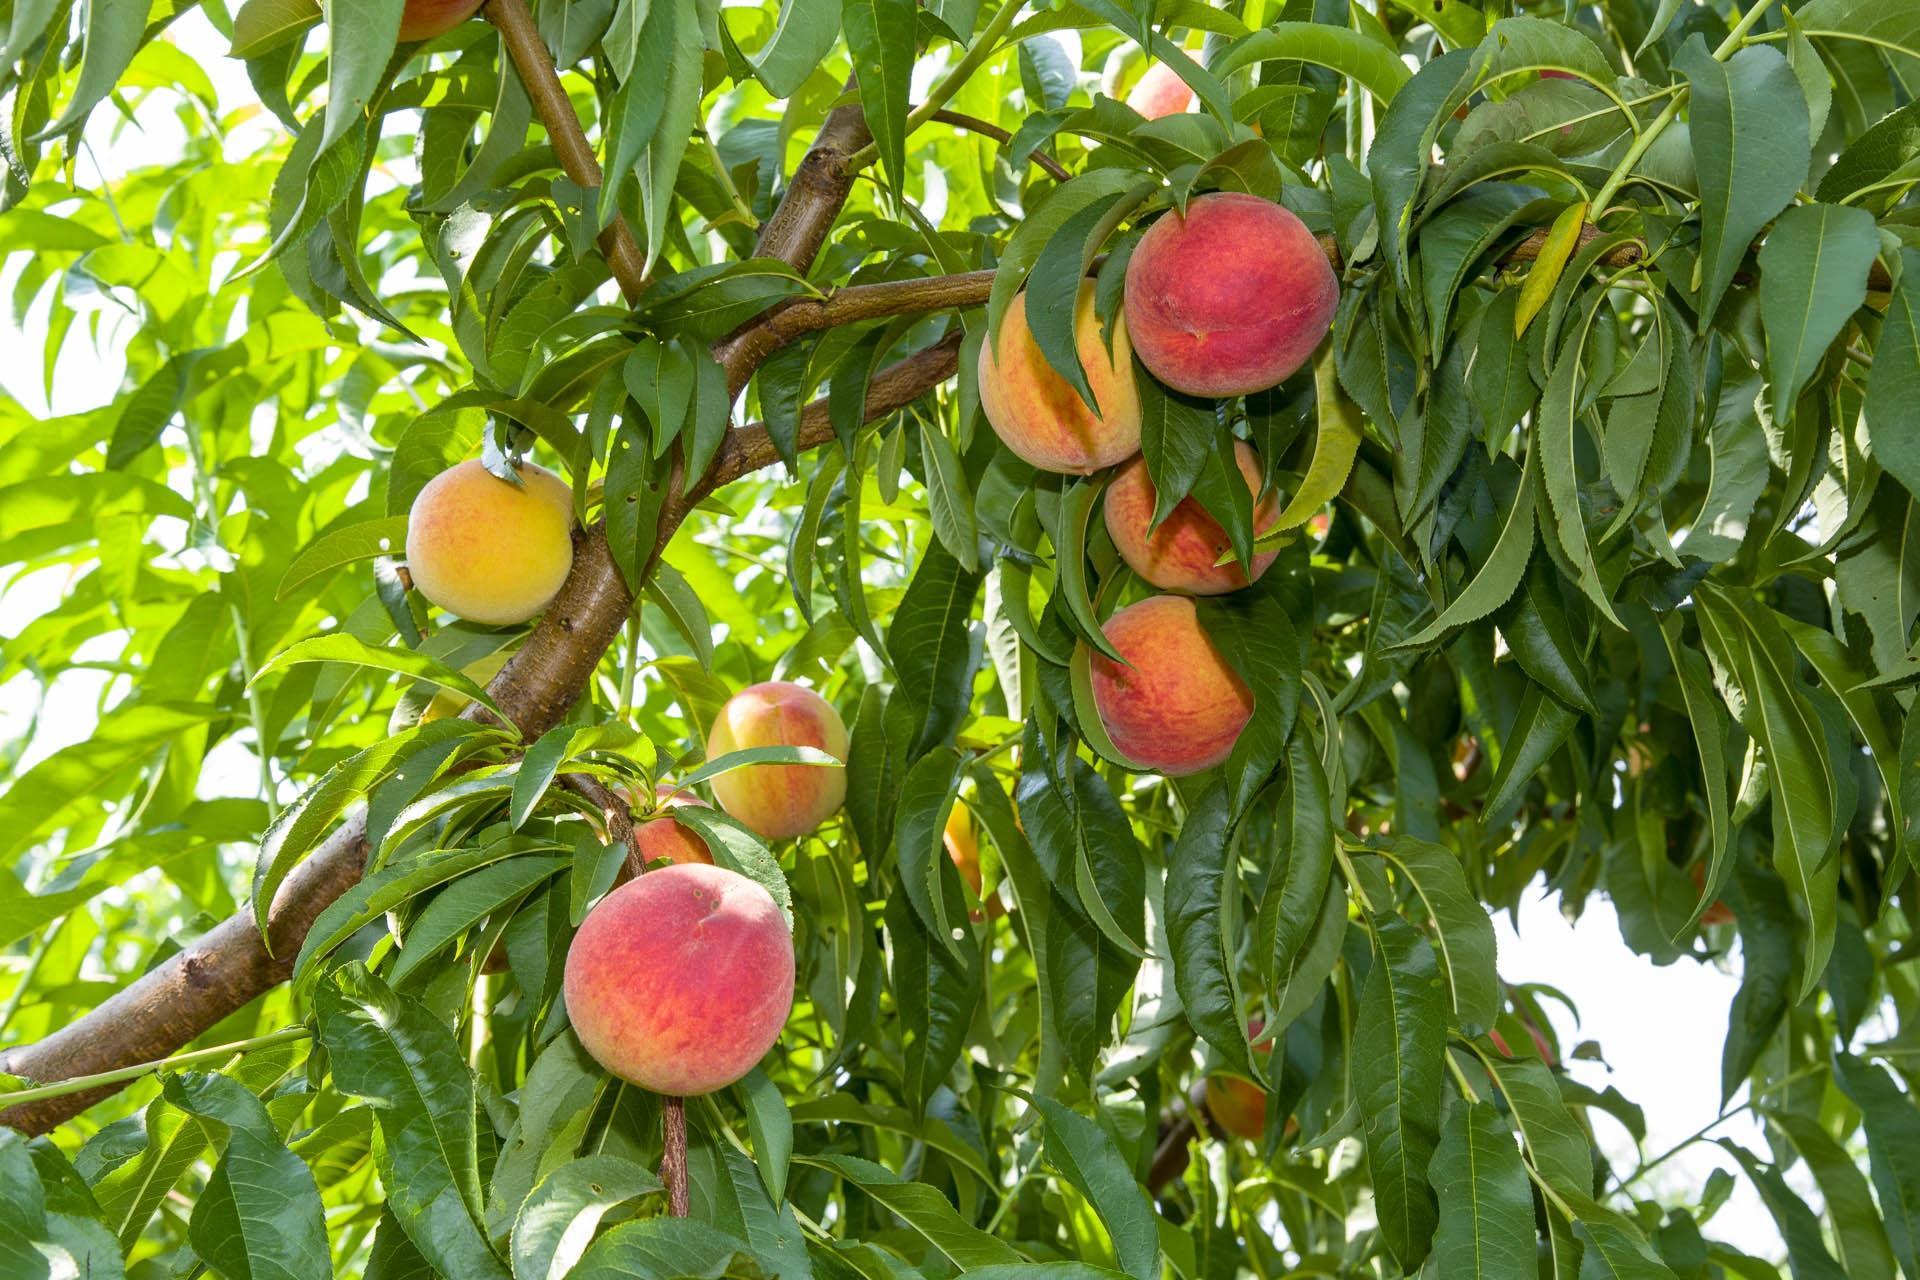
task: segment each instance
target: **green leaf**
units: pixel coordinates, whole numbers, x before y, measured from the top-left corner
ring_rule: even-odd
[[[1445,994],[1435,954],[1424,938],[1398,917],[1381,917],[1373,923],[1378,955],[1361,994],[1353,1033],[1352,1070],[1383,1237],[1396,1260],[1408,1273],[1418,1268],[1428,1254],[1439,1219],[1428,1172],[1439,1138],[1441,1104],[1445,1087]]]
[[[908,754],[913,756],[950,741],[967,714],[976,662],[971,634],[971,616],[983,577],[964,568],[943,545],[929,544],[905,592],[900,598],[887,634],[887,649],[898,677],[897,691],[918,710],[919,732]]]
[[[426,961],[439,955],[448,945],[489,916],[520,901],[540,884],[572,866],[571,857],[518,857],[499,862],[458,879],[439,892],[406,931],[402,949],[387,978],[397,986]]]
[[[479,1105],[474,1080],[451,1034],[424,1006],[397,994],[359,965],[351,965],[318,990],[314,1004],[321,1042],[327,1048],[336,1087],[364,1098],[374,1107],[384,1142],[375,1148],[378,1168],[396,1218],[420,1253],[443,1273],[481,1280],[508,1280],[508,1272],[488,1242],[482,1227],[481,1140]]]
[[[1331,343],[1316,356],[1314,365],[1317,411],[1317,431],[1314,455],[1306,476],[1269,531],[1255,545],[1264,545],[1280,541],[1284,532],[1303,525],[1342,490],[1351,471],[1363,434],[1362,414],[1341,390],[1336,375],[1333,348]]]
[[[83,127],[93,108],[110,94],[129,67],[141,45],[152,0],[87,0],[85,6],[84,37],[79,74],[72,94],[59,117],[30,137],[30,141],[41,141]]]
[[[1333,822],[1328,780],[1320,760],[1303,732],[1294,734],[1287,749],[1288,775],[1276,809],[1276,859],[1285,861],[1270,875],[1257,908],[1254,956],[1270,992],[1305,947],[1320,913],[1331,878],[1334,850]],[[1277,995],[1270,1003],[1279,1006]]]
[[[1897,1263],[1866,1177],[1852,1156],[1814,1118],[1782,1109],[1768,1109],[1766,1118],[1784,1132],[1807,1165],[1833,1224],[1833,1235],[1846,1276],[1854,1280],[1895,1280]]]
[[[562,1280],[585,1252],[600,1221],[610,1211],[631,1200],[661,1190],[660,1181],[651,1172],[620,1156],[597,1154],[576,1159],[559,1167],[528,1196],[515,1218],[511,1243],[512,1270],[517,1280]]]
[[[759,1172],[771,1200],[777,1205],[784,1201],[793,1146],[793,1119],[786,1101],[779,1089],[757,1066],[740,1082],[747,1101],[746,1117]]]
[[[331,1280],[332,1270],[320,1191],[308,1166],[283,1144],[262,1102],[236,1080],[220,1075],[189,1073],[164,1080],[164,1095],[175,1105],[228,1131],[226,1147],[194,1206],[188,1235],[201,1258],[232,1280]]]
[[[1890,297],[1867,386],[1864,409],[1874,458],[1912,494],[1920,494],[1920,249],[1904,248],[1900,256],[1902,267],[1900,282]]]
[[[347,563],[394,553],[404,547],[407,524],[406,516],[394,516],[335,528],[312,541],[293,560],[282,577],[275,594],[275,600],[285,600],[294,589]]]
[[[749,1244],[694,1218],[655,1217],[623,1223],[593,1242],[574,1269],[566,1273],[568,1280],[679,1280],[683,1277],[741,1274],[736,1268],[758,1267]]]
[[[753,72],[775,99],[791,98],[810,75],[816,71],[832,48],[840,32],[840,15],[831,4],[822,4],[809,0],[782,0],[773,33],[751,60]]]
[[[1396,866],[1410,883],[1430,914],[1444,960],[1456,1018],[1466,1034],[1476,1035],[1490,1028],[1501,1007],[1494,929],[1489,916],[1469,884],[1459,857],[1447,847],[1402,835],[1367,846]]]
[[[1699,760],[1709,822],[1709,860],[1703,892],[1687,924],[1692,927],[1713,901],[1712,888],[1725,882],[1730,830],[1726,754],[1730,726],[1725,707],[1713,699],[1711,673],[1704,657],[1680,642],[1681,618],[1671,614],[1661,619],[1661,631],[1681,689]]]
[[[915,51],[916,6],[912,0],[842,0],[841,20],[849,53],[857,71],[862,111],[876,144],[884,172],[895,191],[907,190],[906,146],[908,106]]]
[[[1120,1268],[1137,1280],[1158,1280],[1162,1270],[1156,1211],[1106,1128],[1051,1098],[1037,1097],[1033,1100],[1046,1122],[1046,1159],[1089,1201],[1107,1229]]]
[[[1585,308],[1584,318],[1567,326],[1567,335],[1559,347],[1541,402],[1534,438],[1540,455],[1537,474],[1547,493],[1554,534],[1577,579],[1579,586],[1608,620],[1621,627],[1595,561],[1580,495],[1580,480],[1577,464],[1577,433],[1581,430],[1582,372],[1586,345],[1605,295],[1597,293]]]
[[[1155,528],[1191,493],[1219,436],[1212,402],[1175,392],[1144,372],[1135,360],[1135,379],[1141,408],[1141,452],[1157,498],[1150,522]]]
[[[665,98],[658,127],[653,132],[638,167],[645,224],[646,269],[650,274],[664,250],[672,200],[682,160],[699,124],[699,106],[703,88],[704,50],[695,0],[655,0],[655,7],[673,6],[677,11],[673,23],[671,56],[665,64]]]
[[[1584,1218],[1574,1224],[1574,1235],[1585,1247],[1581,1263],[1580,1280],[1676,1280],[1673,1271],[1657,1257],[1643,1236],[1623,1219],[1611,1218],[1594,1220]]]
[[[636,40],[633,57],[608,108],[605,176],[597,200],[596,219],[602,227],[616,216],[621,188],[659,132],[667,104],[671,60],[680,49],[677,25],[692,14],[674,0],[658,0],[648,6]]]
[[[1585,1195],[1593,1183],[1593,1157],[1588,1139],[1565,1104],[1553,1073],[1542,1061],[1531,1057],[1514,1059],[1492,1058],[1486,1064],[1506,1099],[1526,1147],[1530,1164],[1543,1182],[1563,1196]]]
[[[1535,1280],[1537,1274],[1531,1185],[1513,1136],[1496,1108],[1486,1102],[1461,1102],[1449,1110],[1431,1165],[1431,1177],[1438,1190],[1439,1224],[1434,1237],[1433,1263],[1437,1274],[1485,1280]]]
[[[1515,338],[1522,336],[1533,319],[1551,298],[1561,279],[1561,274],[1578,243],[1586,221],[1588,206],[1586,201],[1577,201],[1563,208],[1551,225],[1532,266],[1521,285],[1516,303],[1514,322]]]
[[[1777,424],[1791,419],[1797,398],[1846,322],[1865,301],[1868,274],[1881,246],[1873,216],[1865,210],[1825,204],[1795,206],[1779,218],[1758,256],[1761,269],[1760,304],[1767,337],[1767,364]]]
[[[404,675],[449,689],[485,707],[510,725],[505,714],[484,687],[470,677],[446,666],[417,650],[375,647],[349,633],[341,632],[302,640],[275,654],[255,672],[253,679],[255,685],[267,675],[286,667],[307,662],[334,662]]]
[[[861,1158],[844,1155],[796,1155],[796,1162],[828,1171],[862,1191],[880,1205],[899,1216],[911,1229],[962,1270],[1020,1262],[1020,1256],[1011,1246],[969,1225],[940,1192],[925,1184],[904,1179],[881,1166]]]
[[[282,46],[322,18],[322,8],[319,0],[246,0],[233,16],[231,43],[227,56],[238,59],[251,60]]]
[[[1847,145],[1820,181],[1816,194],[1819,201],[1843,203],[1888,181],[1904,186],[1907,180],[1920,180],[1920,174],[1914,174],[1911,167],[1920,157],[1920,103],[1909,103],[1879,120]]]
[[[1691,141],[1701,192],[1700,316],[1711,318],[1755,236],[1790,203],[1807,174],[1810,160],[1808,107],[1785,57],[1775,48],[1753,45],[1741,49],[1723,63],[1708,55],[1704,38],[1695,33],[1674,60],[1674,69],[1685,75],[1691,88],[1689,117]],[[1811,28],[1803,11],[1801,22]]]
[[[1247,1050],[1245,1030],[1233,964],[1235,931],[1232,915],[1240,897],[1232,856],[1235,824],[1225,786],[1215,782],[1192,803],[1169,856],[1165,893],[1166,922],[1175,989],[1196,1032],[1223,1055],[1230,1069],[1250,1077],[1254,1074]]]
[[[1493,550],[1470,583],[1425,627],[1413,635],[1390,646],[1390,650],[1427,647],[1456,628],[1487,616],[1511,598],[1523,578],[1534,546],[1534,514],[1538,450],[1529,450],[1520,479]]]
[[[1240,69],[1264,62],[1295,61],[1324,66],[1357,82],[1385,106],[1413,76],[1394,51],[1360,32],[1328,23],[1281,21],[1254,32],[1231,45],[1212,62],[1211,71],[1224,80]]]
[[[1920,57],[1920,13],[1898,0],[1813,0],[1796,11],[1798,22],[1809,37],[1859,41],[1880,50]]]
[[[1908,1280],[1920,1275],[1920,1112],[1915,1109],[1911,1095],[1903,1094],[1882,1068],[1849,1054],[1841,1053],[1834,1056],[1835,1078],[1842,1091],[1862,1113],[1873,1181],[1891,1248]]]
[[[1826,1248],[1819,1220],[1805,1202],[1789,1188],[1778,1169],[1765,1165],[1745,1149],[1728,1139],[1720,1139],[1717,1144],[1735,1158],[1753,1184],[1774,1220],[1787,1246],[1788,1260],[1794,1280],[1846,1280],[1847,1274]]]

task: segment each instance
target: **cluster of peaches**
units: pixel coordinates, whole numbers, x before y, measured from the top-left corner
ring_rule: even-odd
[[[1164,385],[1187,395],[1221,399],[1270,389],[1308,361],[1331,326],[1338,299],[1338,284],[1324,252],[1302,222],[1284,206],[1247,194],[1217,192],[1157,220],[1142,237],[1126,267],[1123,308],[1103,334],[1091,281],[1082,283],[1075,311],[1075,346],[1096,404],[1090,404],[1046,360],[1028,324],[1024,293],[1015,297],[978,363],[981,404],[996,433],[1012,452],[1041,470],[1081,476],[1119,467],[1103,499],[1105,525],[1120,556],[1139,577],[1160,592],[1114,613],[1103,632],[1124,663],[1096,653],[1090,667],[1098,716],[1115,748],[1134,765],[1172,776],[1191,774],[1224,762],[1251,716],[1253,695],[1208,639],[1190,597],[1222,594],[1250,585],[1246,566],[1219,563],[1231,545],[1225,530],[1193,498],[1184,499],[1155,527],[1156,492],[1141,451],[1142,416],[1132,357]],[[1235,440],[1236,462],[1255,502],[1254,528],[1262,533],[1278,519],[1279,502],[1262,488],[1262,463],[1250,446]],[[1262,575],[1277,553],[1255,555],[1251,577]]]
[[[1095,658],[1092,678],[1097,710],[1117,749],[1144,767],[1180,775],[1224,761],[1251,714],[1253,696],[1204,635],[1190,597],[1233,591],[1251,581],[1243,566],[1217,564],[1230,544],[1222,528],[1189,498],[1154,527],[1155,492],[1140,454],[1141,414],[1132,357],[1165,384],[1187,394],[1222,398],[1270,388],[1300,368],[1328,330],[1338,293],[1331,269],[1306,227],[1283,207],[1251,196],[1216,193],[1154,223],[1128,263],[1124,312],[1102,335],[1087,283],[1076,301],[1075,340],[1099,408],[1090,407],[1046,362],[1025,321],[1024,293],[1016,297],[979,363],[982,404],[1007,447],[1037,467],[1075,475],[1121,467],[1106,496],[1105,519],[1118,551],[1136,573],[1160,592],[1114,614],[1104,633],[1125,662]],[[770,892],[746,876],[716,865],[704,839],[670,812],[702,801],[664,783],[654,793],[625,796],[638,816],[634,839],[645,861],[669,864],[616,888],[589,912],[570,947],[563,984],[570,1021],[584,1046],[609,1072],[675,1097],[708,1093],[742,1079],[774,1045],[790,1011],[796,966],[791,931]],[[523,624],[552,603],[572,564],[573,494],[559,476],[525,463],[512,485],[470,460],[438,474],[417,495],[409,516],[406,557],[413,584],[435,605],[468,620],[491,625]],[[842,806],[847,785],[841,768],[760,762],[721,773],[711,781],[715,801],[735,820],[769,841],[805,836]],[[770,681],[744,689],[724,704],[707,738],[708,760],[756,747],[812,747],[844,763],[849,745],[845,724],[831,703],[800,685]],[[963,808],[956,806],[946,834],[947,851],[978,897],[982,885],[977,843]],[[1260,462],[1246,445],[1236,442],[1238,468],[1256,499],[1262,499]],[[1256,512],[1256,529],[1272,525],[1277,504],[1266,494]],[[1256,578],[1273,559],[1268,553],[1251,566]]]

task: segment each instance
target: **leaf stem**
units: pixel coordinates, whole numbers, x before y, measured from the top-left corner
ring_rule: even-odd
[[[166,1058],[118,1069],[0,1093],[0,1105],[11,1107],[82,1092],[100,1086],[124,1083],[154,1072],[219,1060],[273,1045],[308,1038],[313,1033],[306,1026],[293,1026],[260,1036],[223,1045],[176,1054]]]
[[[1024,6],[1025,0],[1006,0],[986,28],[982,30],[953,68],[929,90],[926,100],[909,112],[905,122],[905,133],[909,135],[936,115],[985,61],[996,52],[1001,38],[1011,27]],[[845,160],[844,172],[854,173],[873,163],[878,156],[878,143],[869,142]]]

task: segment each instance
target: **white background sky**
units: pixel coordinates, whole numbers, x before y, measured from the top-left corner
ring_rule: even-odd
[[[1577,924],[1563,919],[1554,900],[1541,899],[1535,889],[1515,930],[1504,913],[1496,918],[1502,976],[1511,982],[1541,982],[1562,990],[1579,1006],[1579,1024],[1551,1001],[1546,1004],[1564,1046],[1591,1039],[1603,1048],[1607,1063],[1573,1062],[1571,1073],[1594,1088],[1614,1087],[1646,1111],[1648,1153],[1662,1152],[1718,1115],[1720,1049],[1739,970],[1685,960],[1662,969],[1626,949],[1609,903],[1596,895]],[[39,319],[44,303],[22,334],[0,313],[0,389],[32,412],[66,414],[92,409],[114,398],[123,363],[112,348],[95,350],[77,326],[62,357],[52,406],[47,405],[41,388]],[[109,173],[178,144],[179,126],[168,108],[141,113],[137,129],[127,127],[103,106],[88,135]],[[23,765],[88,734],[104,677],[92,671],[63,676],[50,700],[38,740]],[[1736,1191],[1706,1232],[1751,1253],[1777,1258],[1782,1252],[1777,1231],[1748,1182],[1736,1176]],[[224,45],[197,10],[175,25],[174,36],[210,74],[227,109],[252,100],[241,64],[222,58]],[[1664,1191],[1690,1199],[1715,1167],[1739,1174],[1728,1156],[1709,1143],[1697,1143],[1656,1170],[1638,1189],[1642,1196]],[[59,574],[42,573],[16,583],[0,577],[0,638],[9,637],[59,598]],[[208,793],[255,795],[258,773],[245,750],[230,744],[210,760],[203,786]],[[0,736],[20,733],[34,700],[26,676],[0,687]],[[1610,1117],[1597,1119],[1603,1150],[1624,1170],[1634,1163],[1631,1138]],[[1744,1113],[1714,1131],[1757,1150],[1761,1144],[1759,1127]],[[1789,1178],[1817,1206],[1803,1169]],[[16,270],[0,270],[0,297],[9,293]],[[83,183],[95,177],[84,156],[79,167]]]

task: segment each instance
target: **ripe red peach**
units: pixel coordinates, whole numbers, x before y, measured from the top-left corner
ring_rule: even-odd
[[[1238,561],[1223,565],[1216,563],[1232,546],[1222,526],[1192,496],[1182,500],[1156,529],[1148,531],[1158,497],[1143,457],[1138,457],[1121,469],[1105,494],[1104,515],[1106,526],[1122,559],[1144,580],[1161,590],[1197,595],[1215,595],[1243,588],[1251,581]],[[1248,444],[1235,440],[1235,459],[1252,495],[1258,500],[1263,479],[1259,457]],[[1254,508],[1255,533],[1270,529],[1280,515],[1277,495],[1270,493]],[[1254,554],[1253,579],[1260,577],[1278,555],[1277,549]]]
[[[1338,300],[1338,284],[1324,251],[1299,218],[1282,206],[1250,194],[1221,192],[1193,199],[1183,218],[1176,209],[1157,220],[1140,240],[1127,266],[1125,300],[1128,331],[1140,360],[1163,384],[1191,395],[1220,398],[1258,391],[1278,384],[1305,364],[1331,327]]]
[[[1114,614],[1103,627],[1104,636],[1126,661],[1118,663],[1095,651],[1091,659],[1091,686],[1097,713],[1116,749],[1139,766],[1169,776],[1185,776],[1225,761],[1252,715],[1253,695],[1239,675],[1226,663],[1200,625],[1192,599],[1163,594],[1142,600]]]
[[[445,33],[469,19],[480,9],[482,0],[406,0],[399,30],[399,41],[403,43],[425,40]]]
[[[707,756],[710,761],[732,752],[756,747],[803,746],[816,748],[844,762],[850,741],[843,720],[835,708],[817,693],[790,682],[772,681],[750,686],[734,696],[722,708],[707,739]],[[827,766],[766,764],[741,767],[713,778],[713,791],[722,809],[765,839],[793,838],[810,833],[843,804],[846,792],[845,770]]]
[[[713,858],[703,839],[690,828],[671,817],[662,815],[636,824],[635,833],[644,860],[649,863],[662,859],[678,864],[692,863],[713,864]],[[664,811],[687,806],[707,807],[704,801],[689,793],[677,790],[671,784],[661,783],[655,788],[655,808]]]
[[[655,1092],[678,1096],[704,1095],[734,1083],[750,1071],[775,1044],[791,1008],[795,971],[793,935],[774,900],[761,885],[732,871],[701,864],[683,864],[648,871],[611,892],[587,914],[568,951],[564,973],[564,996],[569,1019],[584,1048],[610,1073]]]
[[[435,605],[466,620],[489,625],[519,625],[538,615],[552,600],[572,567],[572,490],[557,475],[530,463],[520,464],[521,487],[495,477],[477,460],[468,460],[439,473],[422,488],[411,506],[406,537],[407,566],[415,587]]]
[[[1028,325],[1025,291],[1015,296],[996,331],[983,344],[977,370],[981,406],[996,433],[1015,454],[1041,470],[1072,474],[1087,474],[1117,464],[1139,449],[1141,422],[1126,321],[1116,313],[1111,356],[1096,314],[1092,281],[1082,281],[1075,307],[1075,346],[1099,408],[1098,414],[1047,362]]]
[[[1126,104],[1148,121],[1189,111],[1194,103],[1194,93],[1172,68],[1165,63],[1155,62],[1147,68],[1127,96]]]

